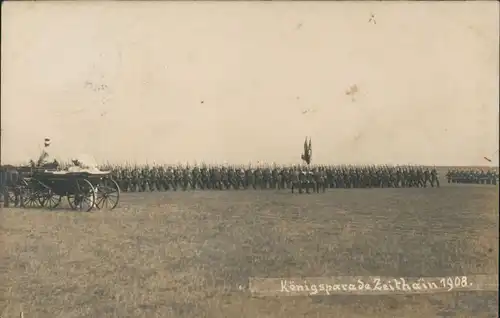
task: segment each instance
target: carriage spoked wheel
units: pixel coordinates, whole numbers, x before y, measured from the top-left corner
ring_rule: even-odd
[[[39,180],[34,180],[37,182],[38,186],[38,201],[41,206],[49,209],[53,209],[57,207],[60,204],[62,197],[54,192],[51,188],[43,183],[38,181]]]
[[[72,210],[86,211],[87,212],[91,211],[95,204],[95,200],[96,196],[95,195],[96,189],[92,185],[87,179],[80,179],[75,181],[75,188],[73,193],[67,195],[68,202]]]
[[[120,190],[119,186],[116,181],[110,178],[103,178],[96,186],[96,199],[95,206],[99,209],[107,209],[111,210],[115,208],[119,201],[120,194]]]
[[[41,196],[39,192],[29,187],[24,187],[20,190],[21,202],[21,207],[26,208],[36,208],[42,206],[43,206],[44,202],[43,196]]]
[[[42,198],[41,203],[42,207],[45,207],[49,209],[54,209],[60,205],[62,198],[60,195],[56,194],[50,189],[46,190],[48,191],[44,191],[43,196],[43,200]]]
[[[37,179],[24,179],[18,189],[20,198],[20,206],[23,208],[37,208],[44,205],[44,200],[43,196],[40,191]]]

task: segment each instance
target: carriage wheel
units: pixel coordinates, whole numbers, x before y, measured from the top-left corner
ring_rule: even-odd
[[[22,179],[20,186],[17,189],[20,201],[20,206],[23,208],[36,208],[41,206],[43,202],[43,197],[42,199],[36,185],[38,181],[35,179],[31,178],[29,179]]]
[[[96,199],[95,206],[99,209],[107,209],[111,210],[116,207],[119,201],[120,193],[120,188],[118,184],[113,179],[109,178],[104,178],[96,187]]]
[[[76,180],[75,193],[71,194],[68,194],[67,198],[71,209],[76,210],[84,211],[88,212],[91,211],[94,206],[95,202],[95,190],[91,183],[86,179],[79,179],[81,180]]]
[[[48,191],[44,193],[43,198],[40,203],[41,203],[42,207],[46,207],[50,209],[54,209],[60,205],[62,198],[60,195],[55,194],[52,190],[48,190]]]
[[[59,195],[54,193],[54,191],[49,187],[41,182],[37,180],[35,180],[39,185],[41,188],[38,193],[38,200],[40,205],[47,208],[52,209],[56,208],[60,204],[62,197]]]
[[[43,206],[43,199],[37,191],[29,187],[24,187],[20,189],[21,203],[21,207],[26,208],[34,208],[38,207]]]

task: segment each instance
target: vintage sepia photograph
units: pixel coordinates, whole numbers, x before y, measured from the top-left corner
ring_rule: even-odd
[[[0,291],[0,317],[48,318],[59,317],[299,318],[498,317],[499,211],[499,6],[497,1],[432,2],[238,1],[8,1],[2,3],[1,34]]]

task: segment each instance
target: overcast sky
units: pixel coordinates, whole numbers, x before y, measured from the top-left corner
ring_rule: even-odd
[[[483,156],[498,158],[498,110],[499,42],[498,3],[492,2],[424,3],[245,2],[188,3],[184,2],[89,2],[83,3],[3,2],[2,21],[2,117],[2,162],[18,162],[36,156],[45,137],[52,138],[51,155],[65,159],[82,153],[93,155],[97,161],[125,162],[215,162],[244,163],[261,161],[283,163],[299,163],[304,136],[312,136],[314,163],[403,163],[447,165],[488,165]]]

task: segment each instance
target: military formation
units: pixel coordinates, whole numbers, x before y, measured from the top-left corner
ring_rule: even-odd
[[[99,167],[100,170],[111,171],[113,177],[123,192],[150,192],[202,190],[287,190],[300,193],[324,192],[328,189],[341,188],[345,189],[356,188],[411,188],[440,187],[439,176],[436,168],[402,165],[404,166],[376,165],[363,166],[341,165],[312,165],[312,148],[311,139],[305,138],[303,153],[300,157],[305,164],[288,166],[278,165],[239,166],[229,165],[171,165],[117,166],[107,165]],[[448,183],[459,183],[498,184],[498,171],[492,170],[452,169],[447,172],[446,176]],[[17,175],[16,167],[10,166],[1,167],[0,199],[8,187],[9,179],[3,177]],[[47,160],[48,154],[45,149],[50,145],[50,138],[44,138],[44,149],[37,162],[29,161],[32,167],[41,166],[49,164]],[[55,160],[52,164],[59,168],[64,167]]]
[[[440,187],[437,169],[414,166],[338,166],[327,165],[267,166],[231,166],[225,165],[215,166],[204,165],[146,166],[114,166],[100,167],[104,170],[111,170],[113,177],[124,192],[175,191],[202,190],[243,190],[247,189],[260,190],[288,190],[292,192],[323,192],[330,188],[399,188],[422,187]]]
[[[255,166],[203,165],[171,165],[115,166],[107,165],[99,167],[100,170],[111,170],[113,179],[118,183],[122,192],[153,192],[207,190],[283,190],[300,193],[324,192],[329,189],[374,188],[411,188],[440,187],[440,179],[437,169],[428,167],[416,166],[398,166],[380,165],[364,166],[342,165],[261,165]],[[445,176],[448,183],[498,184],[499,175],[497,170],[489,169],[449,169]],[[16,167],[10,167],[13,172]]]
[[[494,185],[498,184],[499,176],[498,170],[494,169],[452,169],[447,172],[446,176],[448,183],[456,183],[479,184],[487,184]]]

